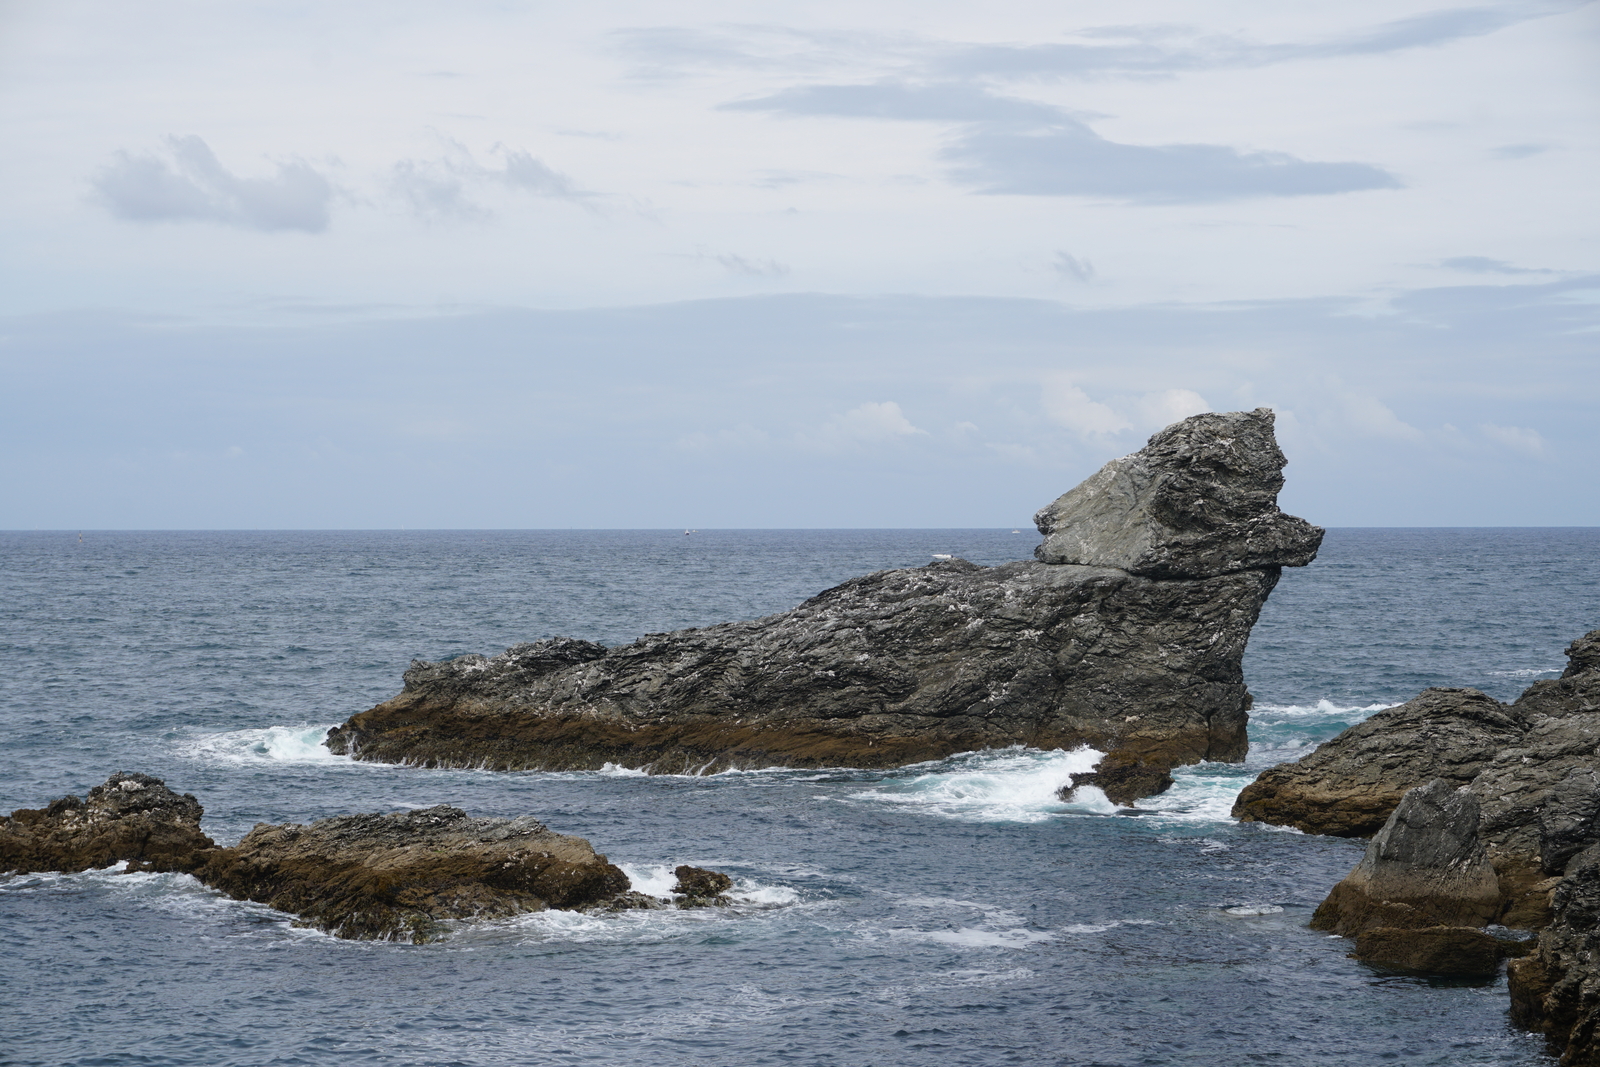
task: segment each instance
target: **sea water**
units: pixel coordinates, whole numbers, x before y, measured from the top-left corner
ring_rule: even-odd
[[[230,844],[256,823],[453,804],[477,815],[536,815],[558,831],[586,836],[647,892],[666,892],[679,862],[732,874],[733,907],[593,916],[553,911],[459,928],[444,942],[420,946],[343,941],[295,926],[285,914],[224,898],[184,876],[106,872],[0,878],[0,1065],[516,1064],[723,1065],[1551,1064],[1539,1041],[1508,1026],[1504,982],[1447,983],[1383,973],[1348,959],[1349,943],[1305,928],[1312,909],[1359,858],[1363,844],[1230,821],[1231,800],[1254,775],[1429,685],[1472,685],[1504,700],[1563,667],[1562,647],[1600,622],[1600,530],[1332,530],[1312,567],[1287,571],[1257,625],[1244,666],[1255,698],[1248,763],[1182,768],[1170,792],[1121,810],[1091,790],[1063,805],[1054,790],[1097,758],[1093,751],[996,750],[889,771],[776,769],[686,778],[628,771],[499,774],[353,763],[320,747],[327,727],[396,693],[405,665],[560,634],[618,644],[652,632],[779,612],[841,579],[950,554],[988,564],[1029,556],[1037,535],[1010,530],[242,533],[0,533],[0,812],[86,791],[117,769],[151,772],[203,801],[207,833]]]

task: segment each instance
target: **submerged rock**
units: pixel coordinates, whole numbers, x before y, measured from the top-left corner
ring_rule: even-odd
[[[1483,931],[1468,927],[1437,926],[1423,929],[1372,928],[1357,934],[1357,946],[1353,956],[1369,964],[1422,975],[1487,978],[1495,975],[1510,945]]]
[[[656,635],[614,648],[561,638],[514,646],[498,656],[412,663],[401,694],[329,731],[328,748],[358,759],[497,769],[597,769],[608,763],[669,774],[774,766],[899,766],[972,750],[1018,745],[1051,748],[1095,747],[1115,757],[1109,770],[1141,765],[1148,770],[1119,793],[1125,801],[1164,788],[1173,765],[1244,758],[1247,700],[1240,662],[1250,630],[1282,567],[1309,563],[1322,531],[1276,511],[1283,459],[1273,439],[1271,411],[1253,412],[1194,416],[1155,434],[1146,450],[1111,465],[1040,515],[1047,546],[1074,537],[1073,562],[1026,561],[985,568],[960,559],[859,577],[826,591],[790,611],[756,620]]]
[[[193,795],[173,793],[158,777],[119,771],[102,784],[89,790],[86,800],[70,794],[41,809],[18,809],[0,820],[0,873],[54,871],[70,873],[106,867],[127,860],[131,869],[151,871],[190,871],[200,854],[216,846],[200,829],[202,807]]]

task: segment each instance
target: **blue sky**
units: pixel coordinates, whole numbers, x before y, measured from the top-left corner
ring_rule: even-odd
[[[1284,506],[1326,525],[1600,525],[1591,459],[1600,449],[1600,266],[1594,174],[1600,173],[1600,6],[1591,3],[1286,5],[1271,3],[623,3],[592,12],[539,3],[144,4],[0,2],[0,123],[13,149],[0,176],[0,528],[1021,526],[1043,504],[1171,419],[1198,411],[1273,406],[1290,463]]]

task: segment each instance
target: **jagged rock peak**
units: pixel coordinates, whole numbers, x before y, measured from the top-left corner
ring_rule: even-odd
[[[1206,578],[1240,570],[1305,565],[1315,558],[1324,530],[1280,511],[1276,501],[1286,460],[1274,437],[1274,413],[1268,408],[1248,412],[1210,413],[1189,417],[1154,434],[1142,450],[1114,461],[1037,513],[1033,519],[1045,539],[1034,553],[1041,562],[1114,567],[1137,575],[1159,578]]]

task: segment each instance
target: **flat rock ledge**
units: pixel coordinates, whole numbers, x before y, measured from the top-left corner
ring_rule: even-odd
[[[1315,556],[1323,531],[1277,510],[1284,460],[1273,437],[1273,414],[1260,410],[1195,416],[1162,430],[1138,453],[1114,462],[1035,517],[1046,540],[1036,559],[987,568],[959,559],[862,576],[827,590],[790,611],[752,621],[657,634],[614,648],[563,637],[517,645],[498,655],[412,662],[400,694],[329,731],[328,749],[363,760],[496,770],[634,768],[657,773],[701,773],[770,767],[892,767],[1016,744],[1047,749],[1092,746],[1111,760],[1075,786],[1099,785],[1124,804],[1167,787],[1173,765],[1244,758],[1249,699],[1240,664],[1250,631],[1283,566],[1303,566]]]
[[[44,809],[19,809],[0,821],[0,873],[73,872],[127,862],[129,870],[180,871],[235,899],[254,901],[297,916],[298,923],[344,938],[423,943],[441,938],[455,922],[504,918],[548,909],[595,910],[726,905],[733,880],[721,873],[682,865],[672,899],[655,898],[633,891],[626,875],[582,838],[555,833],[533,817],[475,819],[456,807],[442,806],[417,811],[339,816],[301,824],[259,824],[233,848],[219,847],[200,830],[201,806],[192,795],[177,796],[157,777],[120,772],[90,792],[87,801],[68,796]]]
[[[1487,974],[1492,953],[1516,957],[1507,966],[1514,1022],[1547,1035],[1565,1067],[1600,1064],[1600,629],[1575,640],[1565,651],[1570,662],[1560,678],[1535,682],[1510,706],[1470,689],[1433,689],[1346,731],[1297,763],[1271,769],[1242,793],[1233,813],[1243,819],[1282,823],[1315,832],[1358,836],[1380,815],[1385,819],[1358,867],[1334,889],[1313,918],[1313,926],[1356,938],[1358,959],[1428,973]],[[1488,922],[1538,932],[1531,943],[1492,938],[1481,929]]]

